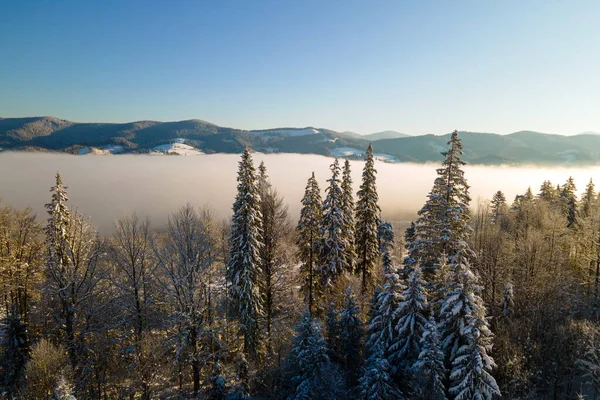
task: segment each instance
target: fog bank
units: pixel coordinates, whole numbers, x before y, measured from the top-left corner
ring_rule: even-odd
[[[49,189],[54,183],[54,172],[60,171],[69,190],[70,204],[91,218],[102,234],[111,233],[114,219],[134,211],[141,215],[150,217],[155,227],[164,225],[169,214],[187,203],[195,205],[210,205],[221,219],[230,217],[236,186],[236,174],[240,156],[224,154],[196,156],[159,156],[137,155],[101,156],[76,156],[61,154],[33,153],[0,153],[0,196],[4,203],[20,208],[30,205],[41,219],[45,219],[44,204],[50,201]],[[499,167],[465,166],[465,174],[471,187],[471,195],[475,203],[478,198],[490,199],[495,191],[503,190],[510,204],[516,194],[523,193],[529,185],[536,194],[543,179],[562,184],[571,175],[577,184],[578,193],[582,193],[590,177],[595,178],[600,172],[600,167],[577,168]],[[411,219],[423,204],[435,178],[436,164],[389,164],[377,162],[377,184],[383,216],[395,220]],[[292,154],[267,154],[254,153],[255,165],[264,160],[273,186],[284,196],[292,217],[297,218],[307,179],[313,170],[323,192],[329,177],[329,166],[334,159],[321,156]],[[359,188],[363,162],[351,161],[355,193]]]

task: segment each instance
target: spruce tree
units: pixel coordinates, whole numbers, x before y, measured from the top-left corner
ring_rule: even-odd
[[[376,266],[379,253],[378,248],[378,231],[380,220],[379,216],[381,211],[378,204],[378,196],[376,188],[376,171],[374,167],[373,149],[370,143],[366,153],[365,164],[363,169],[361,186],[357,194],[358,198],[356,206],[356,248],[358,260],[357,265],[357,271],[361,276],[361,290],[364,295],[373,285],[373,274]]]
[[[298,224],[296,229],[297,235],[297,242],[301,262],[300,269],[300,273],[302,281],[300,289],[304,297],[309,312],[314,315],[319,305],[321,297],[320,281],[317,269],[320,237],[319,231],[322,218],[322,203],[320,191],[317,181],[313,172],[307,183],[304,196],[302,199],[302,207]]]
[[[396,338],[390,347],[391,354],[390,359],[391,362],[398,365],[401,370],[408,371],[417,359],[421,350],[420,345],[420,341],[426,328],[428,307],[426,295],[424,287],[425,283],[421,278],[421,273],[420,268],[416,267],[411,273],[407,281],[407,286],[403,293],[403,299],[398,305],[396,312],[397,317],[399,318],[395,328],[397,332]]]
[[[494,195],[491,202],[491,221],[495,224],[501,222],[502,218],[506,217],[506,214],[508,209],[505,196],[503,192],[499,190]]]
[[[471,272],[468,262],[465,257],[460,255],[454,261],[453,270],[453,277],[441,307],[439,328],[442,334],[442,345],[448,364],[451,368],[449,393],[456,399],[491,399],[495,396],[500,394],[498,387],[490,372],[495,365],[493,359],[487,354],[492,348],[492,335],[485,315],[486,310],[481,297],[481,288],[477,283],[477,277]]]
[[[395,272],[391,271],[385,275],[385,281],[380,291],[375,294],[370,312],[370,318],[367,333],[366,346],[370,357],[374,352],[377,346],[381,346],[385,358],[389,360],[390,355],[393,353],[391,347],[398,339],[398,332],[396,328],[398,324],[399,318],[397,311],[400,303],[404,300],[403,295],[404,288],[398,276]],[[395,373],[398,368],[392,364]]]
[[[346,257],[346,251],[348,244],[347,239],[343,232],[345,224],[343,209],[343,193],[341,189],[339,180],[340,170],[338,159],[335,159],[330,168],[333,176],[329,179],[329,185],[326,191],[327,195],[324,201],[322,212],[323,216],[322,223],[319,234],[321,238],[320,251],[320,274],[322,285],[331,287],[340,275],[349,270]]]
[[[355,231],[354,204],[351,171],[349,159],[346,159],[342,171],[342,179],[341,186],[343,199],[342,204],[342,210],[344,222],[344,227],[342,233],[344,234],[347,244],[344,252],[346,263],[348,268],[348,272],[352,273],[354,270],[356,262],[355,237]]]
[[[384,273],[387,274],[393,272],[394,268],[393,252],[395,243],[394,232],[391,223],[387,222],[380,222],[378,229],[378,234],[377,238],[379,245],[379,251],[381,255],[382,264],[384,269]]]
[[[560,197],[563,210],[567,217],[568,227],[574,227],[576,223],[577,209],[577,204],[576,187],[573,178],[569,177],[566,182],[561,188]]]
[[[581,208],[580,206],[581,213],[584,218],[588,218],[592,214],[592,210],[594,209],[597,204],[596,194],[595,190],[595,186],[591,178],[586,187],[585,191],[582,196],[581,203]]]
[[[264,315],[264,302],[260,291],[261,261],[260,252],[262,245],[260,197],[256,173],[249,149],[245,149],[239,162],[237,195],[233,207],[233,214],[230,238],[230,257],[227,270],[227,279],[230,284],[230,296],[241,326],[241,330],[244,340],[244,353],[254,360],[259,359],[261,348],[261,338],[259,320]]]
[[[286,362],[286,375],[292,387],[292,392],[288,398],[291,399],[328,399],[330,391],[327,384],[327,372],[330,368],[330,362],[327,352],[327,346],[325,341],[321,334],[321,328],[319,322],[314,320],[310,313],[307,310],[302,317],[300,322],[296,328],[296,333],[292,341],[292,348]]]
[[[537,196],[538,199],[548,202],[548,204],[553,204],[556,200],[556,194],[555,189],[551,182],[547,180],[545,180],[542,184],[540,188],[540,190]]]
[[[208,400],[224,400],[227,394],[226,381],[222,375],[222,371],[221,366],[218,360],[214,361],[212,374],[210,380],[211,386],[208,395]]]
[[[440,339],[436,323],[432,314],[430,317],[420,342],[421,347],[421,351],[418,359],[413,366],[411,370],[413,372],[414,382],[413,386],[419,388],[420,398],[424,400],[447,400],[444,382],[447,377],[447,371],[444,362],[444,354],[441,348]]]
[[[397,387],[390,375],[390,366],[388,361],[385,357],[384,352],[381,345],[376,345],[366,363],[363,374],[359,381],[360,385],[360,399],[373,400],[404,399],[403,395]]]
[[[431,281],[435,272],[439,267],[440,257],[444,253],[450,262],[461,252],[467,253],[470,258],[472,253],[468,246],[467,241],[472,229],[469,225],[469,207],[470,197],[468,192],[469,188],[462,169],[465,164],[461,159],[462,151],[462,145],[457,131],[454,131],[448,143],[449,147],[448,151],[442,153],[445,158],[441,168],[437,169],[437,176],[432,189],[428,195],[428,199],[423,207],[418,213],[419,217],[416,222],[415,231],[415,238],[409,247],[409,256],[421,265],[427,281]]]
[[[361,351],[363,347],[363,343],[364,329],[362,320],[360,318],[360,311],[352,290],[348,288],[345,295],[344,309],[340,313],[340,334],[339,338],[340,348],[340,355],[343,361],[343,365],[347,375],[347,385],[350,389],[355,386],[359,377],[362,358]]]

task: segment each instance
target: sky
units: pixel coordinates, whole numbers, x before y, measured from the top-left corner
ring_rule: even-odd
[[[600,1],[498,1],[399,1],[310,0],[232,1],[26,1],[0,1],[0,117],[53,116],[79,122],[125,122],[146,119],[168,121],[198,118],[223,126],[245,129],[310,126],[365,134],[389,129],[412,134],[445,133],[455,129],[479,132],[509,133],[521,130],[568,134],[600,130]]]

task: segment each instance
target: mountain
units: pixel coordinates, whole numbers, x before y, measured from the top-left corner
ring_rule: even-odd
[[[361,159],[369,143],[373,143],[376,158],[389,162],[436,162],[443,159],[441,152],[446,150],[450,134],[411,136],[392,131],[387,131],[363,136],[350,132],[339,132],[315,127],[295,128],[291,127],[260,130],[244,130],[218,126],[209,122],[196,119],[175,122],[141,121],[126,123],[78,123],[51,117],[33,117],[29,118],[0,118],[0,150],[56,151],[78,154],[154,153],[181,154],[239,153],[248,145],[256,151],[270,153],[300,153]],[[502,164],[573,165],[592,165],[600,163],[600,135],[591,133],[568,136],[527,131],[521,131],[506,135],[488,133],[460,132],[464,147],[464,160],[471,164],[497,165]]]
[[[407,134],[398,132],[392,130],[388,130],[386,131],[378,132],[366,135],[363,135],[361,138],[366,140],[373,141],[385,139],[389,139],[402,138],[412,136]]]

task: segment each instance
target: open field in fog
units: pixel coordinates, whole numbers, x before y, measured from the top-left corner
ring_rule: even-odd
[[[0,196],[4,202],[17,207],[29,205],[43,218],[44,204],[50,200],[49,190],[57,170],[61,172],[69,189],[71,204],[90,217],[103,234],[111,232],[113,220],[121,215],[135,211],[142,215],[149,215],[155,227],[162,225],[170,213],[188,202],[195,205],[209,204],[223,219],[229,216],[236,188],[236,174],[239,155],[168,156],[158,157],[140,155],[104,156],[78,156],[36,153],[1,153],[0,158]],[[504,191],[509,204],[516,194],[524,192],[529,185],[535,194],[543,180],[548,179],[555,183],[562,183],[570,176],[574,176],[580,194],[589,179],[600,175],[600,167],[580,168],[497,167],[466,166],[465,173],[471,187],[471,194],[475,204],[478,198],[488,199],[499,189]],[[376,161],[379,196],[384,218],[399,220],[411,219],[422,205],[435,177],[436,164],[389,164]],[[271,155],[255,153],[255,165],[264,160],[273,184],[284,196],[290,208],[291,216],[296,219],[300,209],[300,200],[310,173],[314,171],[323,191],[325,187],[332,159],[320,156],[287,154]],[[355,192],[358,189],[363,162],[352,161]]]

